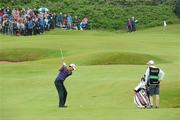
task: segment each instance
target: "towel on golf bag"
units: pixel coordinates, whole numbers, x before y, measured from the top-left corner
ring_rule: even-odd
[[[134,92],[135,90],[134,102],[137,106],[139,108],[144,108],[149,106],[149,98],[147,93],[147,89],[144,78],[145,77],[141,78],[141,80],[139,84],[135,87]]]

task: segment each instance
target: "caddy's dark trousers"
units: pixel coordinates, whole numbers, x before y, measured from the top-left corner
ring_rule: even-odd
[[[56,81],[54,82],[58,93],[59,99],[59,107],[63,107],[65,105],[67,96],[67,92],[65,87],[63,83],[63,81],[58,80],[54,80]]]

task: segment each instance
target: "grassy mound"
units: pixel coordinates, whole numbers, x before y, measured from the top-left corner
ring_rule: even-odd
[[[159,63],[163,62],[163,63],[168,61],[166,61],[156,56],[152,56],[152,55],[136,53],[124,52],[105,52],[101,53],[102,52],[98,53],[97,53],[89,55],[84,58],[83,57],[83,61],[82,64],[87,65],[110,65],[117,64],[134,65],[144,65],[147,61],[152,59]],[[82,60],[82,57],[81,58]]]
[[[0,51],[0,61],[16,62],[31,61],[43,59],[47,58],[56,57],[60,56],[60,52],[59,54],[58,51],[47,49],[31,48],[18,48],[16,49],[4,49]]]
[[[69,59],[72,59],[77,63],[81,65],[112,65],[116,64],[135,65],[144,65],[148,60],[152,59],[159,63],[162,62],[168,62],[158,57],[146,54],[133,53],[127,52],[99,52],[97,53],[91,53],[86,55],[76,56],[76,58],[75,58],[72,56],[68,56]],[[18,48],[16,49],[4,49],[0,51],[0,61],[16,62],[33,61],[43,59],[60,57],[61,55],[59,51],[48,49],[30,48]],[[65,53],[66,55],[66,52]]]

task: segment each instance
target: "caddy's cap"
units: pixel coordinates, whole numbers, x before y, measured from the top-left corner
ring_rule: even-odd
[[[68,65],[73,68],[75,70],[76,70],[76,66],[77,65],[73,64]]]
[[[146,63],[149,65],[154,65],[156,63],[152,60],[151,60]]]

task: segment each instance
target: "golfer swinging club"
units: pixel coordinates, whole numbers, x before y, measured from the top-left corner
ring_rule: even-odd
[[[59,69],[59,73],[54,83],[55,83],[56,88],[58,93],[59,99],[59,107],[63,108],[68,106],[65,106],[67,96],[67,92],[65,87],[64,84],[65,79],[69,76],[73,74],[72,73],[75,69],[76,71],[76,65],[74,64],[70,64],[68,67],[64,61],[63,64],[61,68]],[[61,54],[62,56],[62,51]],[[62,58],[63,60],[63,55]]]
[[[149,86],[149,90],[148,90],[150,97],[150,108],[153,108],[153,97],[155,94],[156,98],[156,108],[160,107],[159,106],[159,98],[160,86],[160,82],[164,77],[164,72],[159,68],[154,66],[154,64],[155,64],[153,60],[151,60],[147,63],[148,67],[145,73],[145,81],[148,86]]]

